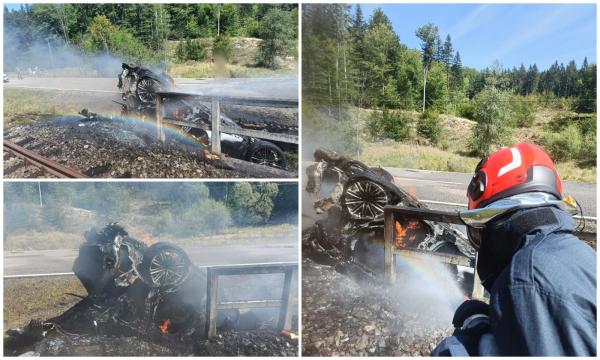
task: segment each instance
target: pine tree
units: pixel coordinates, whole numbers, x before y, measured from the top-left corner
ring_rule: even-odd
[[[439,36],[438,31],[438,27],[430,23],[429,23],[416,30],[416,35],[421,41],[421,46],[424,72],[423,79],[423,92],[422,111],[424,114],[425,110],[426,94],[427,78],[430,67],[435,58],[435,57],[438,52],[438,42]]]
[[[448,34],[444,43],[442,47],[441,53],[442,61],[445,65],[447,81],[448,86],[449,86],[450,80],[450,72],[452,64],[454,50],[452,44],[450,35]]]
[[[459,52],[457,51],[453,59],[451,68],[453,89],[459,90],[462,88],[463,80],[463,73],[462,64]]]

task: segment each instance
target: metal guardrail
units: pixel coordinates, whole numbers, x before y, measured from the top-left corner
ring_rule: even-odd
[[[217,154],[221,153],[221,133],[233,134],[255,138],[294,144],[299,144],[298,136],[260,131],[241,128],[233,128],[221,125],[221,104],[241,105],[259,107],[290,108],[298,108],[298,100],[282,100],[251,98],[225,97],[223,96],[208,96],[179,92],[157,92],[156,101],[156,111],[157,137],[162,141],[166,140],[163,125],[168,124],[202,129],[211,131],[211,151]],[[164,103],[166,98],[192,98],[198,101],[211,102],[211,125],[197,123],[193,122],[165,119]]]
[[[278,328],[281,330],[291,328],[292,307],[293,302],[292,293],[292,282],[298,267],[297,263],[279,263],[277,264],[259,264],[228,266],[213,266],[207,268],[207,294],[206,317],[207,321],[206,330],[206,334],[208,338],[216,336],[217,330],[216,323],[217,311],[227,309],[261,308],[270,307],[280,307],[278,323]],[[284,276],[282,295],[280,299],[250,300],[219,302],[218,297],[218,284],[220,276],[238,275],[275,274],[283,272]]]

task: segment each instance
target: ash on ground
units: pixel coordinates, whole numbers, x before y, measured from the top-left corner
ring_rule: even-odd
[[[245,172],[217,167],[213,162],[207,160],[203,147],[200,143],[172,130],[166,130],[166,143],[157,140],[157,130],[153,125],[117,117],[88,118],[79,116],[66,116],[23,126],[18,126],[5,130],[4,138],[49,159],[76,170],[90,177],[135,178],[239,178],[250,177]],[[19,166],[17,158],[8,158],[5,151],[5,177],[20,178],[28,175]]]
[[[176,343],[169,339],[163,339],[159,337],[147,338],[120,336],[87,336],[60,334],[43,339],[20,356],[298,356],[298,341],[287,338],[277,333],[268,331],[243,331],[231,330],[225,331],[210,339],[199,339],[194,343],[183,346]],[[4,352],[8,357],[12,354]]]
[[[448,311],[419,298],[418,293],[410,300],[411,294],[389,293],[378,287],[369,288],[367,284],[359,284],[353,280],[337,272],[330,266],[320,265],[309,259],[303,259],[302,286],[302,329],[303,355],[310,356],[428,356],[441,340],[452,334],[451,315]],[[405,301],[412,301],[410,305]]]

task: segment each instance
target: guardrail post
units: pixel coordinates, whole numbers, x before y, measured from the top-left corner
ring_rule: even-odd
[[[163,119],[164,115],[163,108],[163,101],[162,96],[157,94],[155,97],[156,109],[156,117],[157,133],[157,137],[160,141],[164,142],[166,138],[165,135],[163,127]]]
[[[394,246],[394,221],[395,223],[394,213],[388,209],[384,209],[384,285],[389,286],[395,282],[395,271]]]
[[[207,270],[207,280],[206,317],[206,334],[207,338],[210,338],[216,336],[217,324],[217,303],[218,277],[218,273],[215,269],[209,268]]]
[[[221,154],[220,126],[220,103],[218,98],[212,98],[211,105],[211,151],[216,154]]]
[[[278,329],[283,330],[291,330],[292,300],[292,292],[291,288],[292,282],[293,276],[294,278],[295,269],[287,269],[285,272],[284,283],[282,293],[280,312],[278,324]]]

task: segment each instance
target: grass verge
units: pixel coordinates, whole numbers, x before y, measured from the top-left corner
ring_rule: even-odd
[[[470,157],[457,154],[452,152],[429,146],[399,143],[392,141],[383,141],[374,143],[366,142],[363,145],[359,160],[373,166],[394,167],[441,171],[470,173],[474,171],[475,167],[480,159],[475,157]],[[562,180],[569,180],[590,183],[596,183],[596,167],[590,167],[582,168],[577,166],[575,161],[557,163],[557,167]]]
[[[71,293],[83,296],[87,294],[80,282],[76,277],[72,276],[64,276],[66,277],[6,279],[4,281],[4,313],[3,324],[5,330],[16,327],[27,325],[31,319],[47,319],[61,314],[66,310],[78,302],[81,298],[66,294]]]

